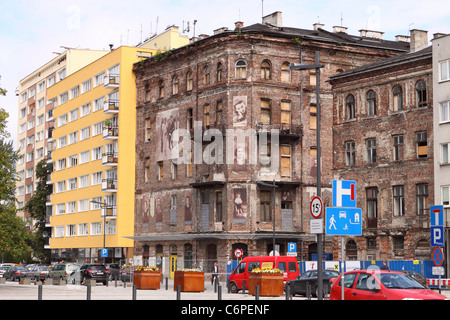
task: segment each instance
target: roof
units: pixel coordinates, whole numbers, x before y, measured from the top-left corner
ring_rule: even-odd
[[[271,33],[275,35],[286,37],[304,39],[314,40],[318,41],[338,43],[338,44],[378,48],[401,51],[405,52],[409,51],[410,45],[408,42],[394,41],[357,36],[347,34],[340,32],[331,32],[323,29],[311,30],[287,27],[275,27],[264,24],[257,23],[241,29],[244,32],[248,32]]]
[[[432,58],[432,45],[426,48],[415,52],[410,52],[402,54],[389,58],[385,59],[369,64],[359,67],[337,74],[330,76],[330,81],[336,80],[360,74],[363,74],[368,72],[380,70],[393,67],[393,66],[411,63],[413,62]]]

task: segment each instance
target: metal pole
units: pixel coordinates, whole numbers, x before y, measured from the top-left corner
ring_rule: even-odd
[[[341,237],[341,300],[344,300],[344,260],[345,262],[344,255],[344,239],[342,235]]]
[[[273,180],[273,204],[272,208],[273,216],[272,218],[273,222],[273,256],[275,256],[275,189],[276,185],[275,184],[275,180]]]
[[[321,157],[320,134],[321,113],[320,108],[320,68],[321,67],[316,67],[316,101],[317,123],[316,136],[317,142],[317,196],[321,198]],[[318,300],[323,300],[323,277],[322,254],[323,254],[322,233],[317,234],[318,246]],[[318,66],[320,65],[320,52],[316,50],[315,63]]]

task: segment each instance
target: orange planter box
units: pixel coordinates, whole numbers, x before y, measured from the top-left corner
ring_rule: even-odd
[[[180,286],[181,292],[204,292],[204,272],[177,271],[175,271],[174,276],[174,291],[176,291],[179,284]]]
[[[155,290],[160,289],[161,277],[161,272],[159,271],[134,271],[134,275],[133,282],[137,289],[146,290]]]
[[[283,295],[284,286],[283,277],[283,273],[250,273],[249,278],[248,290],[250,295],[255,295],[255,287],[259,285],[259,296],[279,296]]]

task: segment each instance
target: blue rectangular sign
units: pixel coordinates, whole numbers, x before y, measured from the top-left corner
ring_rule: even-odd
[[[356,181],[338,180],[333,180],[332,186],[333,190],[332,197],[332,207],[356,208]]]
[[[296,243],[292,242],[291,242],[289,243],[288,244],[288,252],[291,253],[297,252]]]
[[[433,226],[442,226],[444,225],[443,220],[443,210],[444,210],[442,205],[437,205],[439,206],[431,206],[430,209],[430,225]]]
[[[361,217],[362,211],[360,208],[339,208],[328,207],[326,210],[326,224],[325,233],[328,235],[362,235],[362,215]]]
[[[444,227],[442,226],[432,226],[431,229],[431,246],[434,247],[443,247],[444,245]]]
[[[101,251],[101,257],[108,257],[108,249],[106,248],[102,248]]]

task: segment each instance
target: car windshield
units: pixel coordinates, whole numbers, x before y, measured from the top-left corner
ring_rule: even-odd
[[[92,270],[103,271],[105,270],[105,266],[101,265],[94,265],[90,266],[91,271]]]
[[[383,273],[379,275],[379,277],[381,281],[386,288],[395,289],[425,289],[425,287],[415,280],[409,276],[405,274],[395,273]]]

